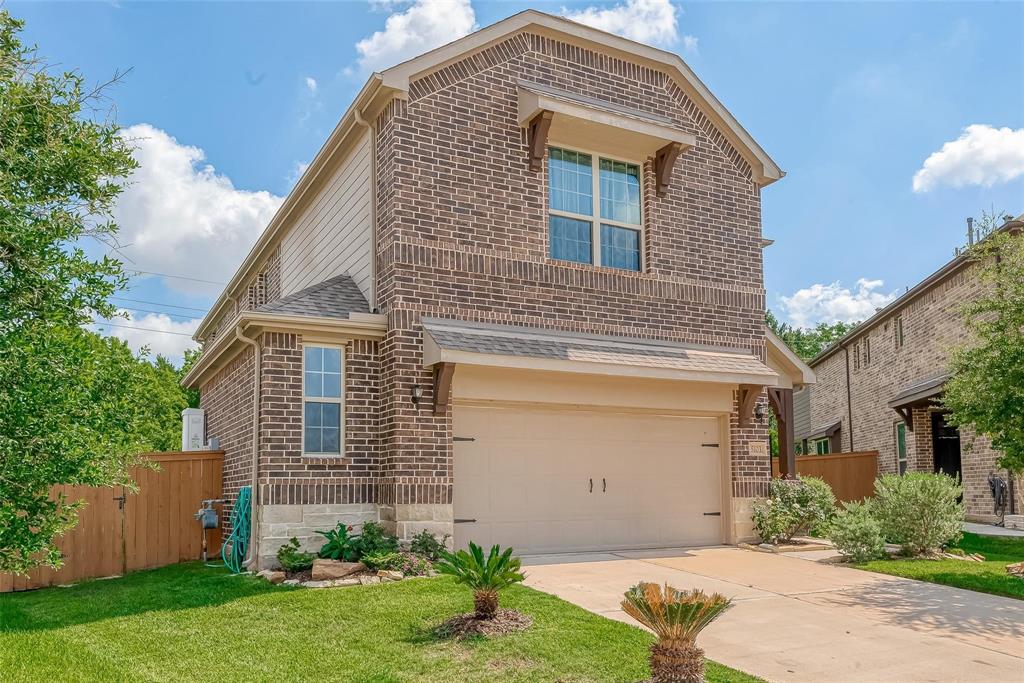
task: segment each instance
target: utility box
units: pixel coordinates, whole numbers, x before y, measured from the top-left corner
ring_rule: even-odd
[[[195,408],[187,408],[182,411],[182,451],[194,451],[203,450],[205,437],[205,413],[203,409]]]

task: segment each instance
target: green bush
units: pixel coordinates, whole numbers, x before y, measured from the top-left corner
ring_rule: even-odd
[[[387,551],[363,555],[361,560],[370,570],[401,570],[405,564],[406,558],[399,552],[385,552]]]
[[[864,562],[885,557],[885,541],[881,526],[872,514],[870,502],[849,502],[837,513],[829,525],[828,536],[838,550],[856,562]]]
[[[292,537],[289,542],[281,546],[277,552],[277,559],[283,569],[289,572],[296,572],[303,571],[312,567],[314,557],[313,553],[300,551],[300,544],[296,537]]]
[[[359,537],[359,555],[360,559],[364,556],[398,551],[399,547],[398,539],[385,533],[384,529],[379,523],[373,522],[368,522],[363,525],[361,534]]]
[[[960,500],[964,490],[958,479],[946,475],[917,472],[909,472],[903,475],[887,474],[880,477],[875,481],[875,496],[872,502],[872,514],[879,524],[886,540],[900,544],[907,555],[920,555],[941,549],[944,545],[957,543],[961,538],[964,519],[964,507]]]
[[[447,534],[439,541],[436,536],[425,529],[413,537],[410,543],[410,551],[419,556],[431,561],[435,561],[439,559],[442,552],[446,550],[446,542],[451,536]]]
[[[795,480],[771,479],[768,497],[756,500],[751,508],[754,528],[764,541],[771,543],[787,542],[797,535],[806,534],[811,528],[822,528],[835,514],[835,497],[829,485],[819,478],[805,477]]]
[[[351,535],[352,527],[340,522],[334,530],[316,531],[317,534],[324,536],[326,542],[320,549],[318,554],[320,558],[336,560],[353,561],[357,560],[360,554],[360,537]]]

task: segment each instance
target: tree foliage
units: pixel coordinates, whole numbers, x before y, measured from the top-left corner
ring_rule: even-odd
[[[967,251],[981,284],[981,294],[963,305],[959,311],[972,340],[951,354],[951,378],[945,387],[943,402],[952,412],[950,418],[956,425],[972,425],[980,433],[989,436],[993,447],[1002,453],[998,464],[1018,476],[1024,473],[1024,239],[1009,232],[996,232]]]
[[[785,342],[790,349],[805,361],[811,360],[855,328],[858,323],[846,323],[842,322],[830,323],[818,323],[814,328],[799,328],[780,322],[770,310],[766,312],[765,321],[769,328]]]
[[[103,90],[87,90],[83,76],[74,72],[52,73],[18,37],[23,25],[0,8],[0,571],[24,572],[40,564],[59,566],[61,558],[52,540],[75,525],[78,502],[60,497],[50,499],[51,488],[60,484],[101,486],[127,483],[127,471],[142,450],[169,445],[167,420],[189,399],[169,388],[178,378],[165,360],[150,364],[117,339],[104,338],[81,327],[96,317],[116,314],[108,298],[126,283],[120,264],[111,257],[91,258],[81,246],[90,238],[110,243],[117,228],[109,217],[122,183],[135,167],[131,148],[119,137],[116,123],[96,118]]]

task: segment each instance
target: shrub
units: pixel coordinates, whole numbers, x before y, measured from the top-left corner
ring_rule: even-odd
[[[415,554],[432,561],[437,561],[440,557],[442,552],[446,550],[446,542],[451,536],[447,534],[439,541],[436,536],[425,529],[413,537],[410,543],[410,551]]]
[[[355,561],[360,556],[360,540],[358,536],[350,535],[352,527],[340,522],[335,529],[315,532],[325,538],[326,542],[320,549],[318,554],[320,558],[349,561]]]
[[[704,652],[694,644],[698,634],[731,606],[731,601],[718,593],[708,595],[699,590],[682,591],[665,584],[663,589],[657,584],[642,582],[627,591],[621,604],[623,611],[654,632],[658,640],[650,649],[650,665],[653,681],[704,681]]]
[[[939,550],[945,545],[960,541],[964,519],[964,508],[960,499],[964,491],[958,479],[946,475],[917,472],[909,472],[903,475],[887,474],[878,478],[875,483],[875,497],[871,504],[872,514],[879,524],[886,540],[900,544],[908,555],[919,555]]]
[[[300,572],[312,567],[314,556],[312,553],[300,551],[300,544],[296,537],[292,537],[289,542],[281,546],[277,552],[277,559],[283,569],[289,572]]]
[[[438,572],[454,576],[457,582],[469,586],[474,592],[474,605],[476,617],[480,619],[493,619],[498,612],[498,591],[525,579],[525,575],[520,572],[521,562],[519,558],[512,556],[513,548],[508,548],[503,553],[497,544],[491,548],[489,555],[485,558],[480,547],[471,542],[469,546],[469,552],[462,550],[455,553],[444,551],[437,566]]]
[[[885,541],[880,523],[873,517],[870,503],[848,502],[836,515],[829,526],[828,536],[838,550],[856,562],[865,562],[885,556]]]
[[[753,505],[752,516],[754,527],[763,540],[770,543],[790,541],[794,536],[807,533],[811,528],[820,528],[828,522],[835,513],[835,497],[829,485],[819,478],[805,477],[797,480],[772,479],[769,485],[769,497],[756,500]]]
[[[401,553],[395,552],[380,552],[363,555],[361,560],[370,570],[401,570],[405,562],[405,558]]]
[[[379,523],[373,522],[368,522],[363,525],[361,534],[359,538],[359,557],[367,555],[374,555],[382,553],[397,552],[399,548],[398,539],[385,533],[384,529]]]

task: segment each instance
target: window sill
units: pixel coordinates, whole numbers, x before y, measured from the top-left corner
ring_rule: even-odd
[[[546,264],[560,266],[575,269],[591,270],[606,273],[630,276],[646,276],[650,274],[644,270],[631,270],[601,265],[597,265],[553,258],[554,257],[548,256],[544,259]]]

